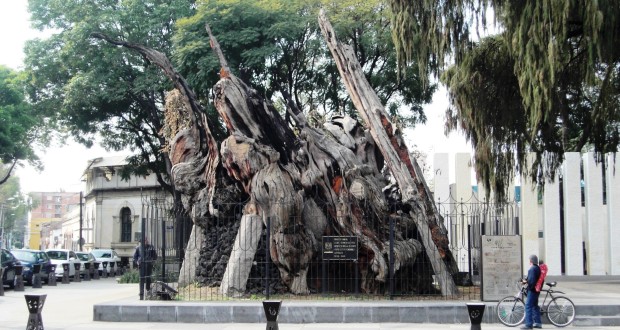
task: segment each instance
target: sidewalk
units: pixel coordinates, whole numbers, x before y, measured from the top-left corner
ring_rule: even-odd
[[[5,291],[5,296],[0,297],[0,330],[25,329],[28,315],[24,294],[48,294],[42,313],[43,323],[46,330],[56,330],[65,329],[69,330],[86,329],[92,330],[115,329],[153,329],[180,330],[191,329],[244,330],[265,329],[266,324],[261,322],[249,323],[155,323],[133,322],[105,322],[93,321],[93,305],[112,302],[143,304],[153,304],[153,306],[163,306],[174,304],[188,306],[192,303],[174,302],[146,302],[138,300],[138,286],[134,284],[117,284],[112,277],[95,281],[66,284],[59,284],[55,287],[44,286],[41,290],[27,287],[25,292]],[[572,280],[564,278],[557,287],[573,300],[578,307],[585,304],[605,306],[612,304],[620,306],[620,278],[604,277]],[[470,325],[466,323],[458,324],[410,323],[318,323],[302,324],[280,323],[278,328],[285,330],[351,329],[360,330],[411,329],[469,329]],[[510,329],[500,324],[483,324],[482,329],[494,330],[499,329]],[[620,330],[619,326],[611,327],[579,327],[589,329]],[[556,328],[546,323],[544,329]],[[430,305],[437,304],[437,302],[426,302]],[[333,305],[339,305],[337,301]]]

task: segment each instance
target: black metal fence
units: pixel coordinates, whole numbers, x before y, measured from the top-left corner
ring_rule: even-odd
[[[516,203],[489,203],[472,198],[466,201],[438,201],[437,208],[443,217],[450,251],[459,270],[447,274],[457,285],[458,293],[442,295],[440,283],[449,279],[439,277],[434,270],[415,223],[407,217],[391,216],[350,225],[360,233],[355,246],[359,252],[355,258],[345,255],[352,251],[344,251],[345,258],[325,257],[325,242],[311,242],[311,251],[301,242],[302,231],[313,231],[312,225],[299,226],[301,219],[289,219],[286,226],[273,229],[274,224],[283,225],[274,215],[264,214],[252,221],[259,221],[259,232],[245,237],[245,242],[236,242],[245,203],[218,205],[218,215],[203,221],[195,228],[188,215],[180,211],[176,212],[170,197],[150,196],[143,199],[143,231],[157,249],[159,256],[151,274],[152,280],[168,283],[178,291],[177,300],[222,300],[234,298],[257,299],[345,299],[368,300],[401,299],[412,300],[431,299],[435,300],[452,299],[472,300],[480,298],[480,243],[482,235],[519,235],[519,218]],[[286,241],[294,247],[287,252],[298,252],[300,257],[288,256],[284,260],[292,260],[292,264],[282,264],[270,259],[273,253],[283,253],[275,245]],[[338,221],[325,216],[330,214],[326,206],[317,203],[317,225],[327,221],[327,226],[337,227],[330,222]],[[232,254],[250,270],[237,273],[226,272]],[[291,292],[291,277],[305,276],[306,292]],[[242,290],[230,291],[222,286],[231,282],[243,284]],[[329,236],[344,237],[337,230],[329,229]],[[304,213],[305,223],[313,214]],[[356,212],[364,209],[358,206],[350,209]],[[405,255],[414,251],[417,255]]]

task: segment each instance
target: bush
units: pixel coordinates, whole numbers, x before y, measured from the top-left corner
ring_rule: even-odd
[[[139,272],[137,269],[132,269],[127,271],[120,277],[119,282],[120,283],[139,283],[140,279]]]

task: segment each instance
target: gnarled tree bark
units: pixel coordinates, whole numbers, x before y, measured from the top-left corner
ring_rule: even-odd
[[[351,47],[338,42],[334,30],[322,9],[319,15],[319,24],[342,78],[356,108],[368,126],[371,134],[379,149],[383,155],[387,165],[399,186],[404,203],[409,203],[412,207],[410,214],[416,224],[426,250],[444,294],[457,294],[457,289],[451,274],[457,271],[456,264],[448,246],[447,231],[443,225],[443,220],[436,208],[431,195],[415,162],[412,158],[397,128],[391,122],[388,115],[378,97],[366,79],[363,71]]]
[[[310,292],[307,276],[311,262],[320,261],[320,241],[324,235],[357,236],[359,242],[360,288],[366,293],[381,293],[389,275],[389,250],[390,228],[386,225],[389,218],[398,216],[400,224],[394,233],[395,273],[405,265],[414,264],[424,245],[432,262],[441,281],[443,294],[454,294],[453,286],[440,275],[445,275],[451,281],[448,270],[454,261],[448,249],[442,222],[426,188],[399,135],[393,128],[370,86],[358,76],[346,77],[346,70],[361,70],[354,57],[334,55],[349,91],[368,127],[364,127],[348,116],[335,116],[322,127],[313,127],[308,124],[301,109],[296,109],[285,90],[281,92],[289,104],[288,114],[296,126],[294,131],[270,103],[230,72],[223,53],[207,25],[212,47],[221,63],[220,80],[214,87],[214,105],[227,128],[228,136],[219,147],[211,134],[203,111],[185,80],[175,70],[163,54],[143,46],[115,40],[97,34],[93,36],[137,51],[159,66],[177,88],[166,97],[166,126],[162,133],[169,142],[169,152],[175,186],[183,195],[183,205],[194,220],[195,254],[205,240],[198,228],[227,210],[214,207],[213,199],[219,196],[216,192],[226,190],[222,178],[236,182],[249,199],[244,209],[244,214],[235,245],[243,244],[246,236],[256,243],[263,225],[255,222],[271,219],[269,252],[282,280],[292,293],[305,294]],[[232,252],[225,272],[241,275],[239,281],[223,281],[220,290],[228,295],[242,295],[251,261],[249,256]],[[385,163],[396,180],[407,207],[393,206],[384,190],[391,183],[382,173]],[[408,223],[415,223],[423,243],[416,240],[417,235],[403,227]],[[195,267],[186,260],[197,260],[189,253],[182,267]],[[333,31],[326,32],[328,43],[335,42]],[[184,278],[187,284],[192,278]]]

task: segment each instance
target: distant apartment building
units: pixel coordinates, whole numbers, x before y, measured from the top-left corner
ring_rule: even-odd
[[[32,249],[45,249],[52,246],[55,239],[57,242],[60,238],[51,234],[53,225],[56,222],[60,223],[64,215],[74,208],[79,208],[80,200],[80,192],[35,192],[29,193],[36,207],[31,212],[28,229],[29,233],[28,237],[29,241],[27,245]]]

